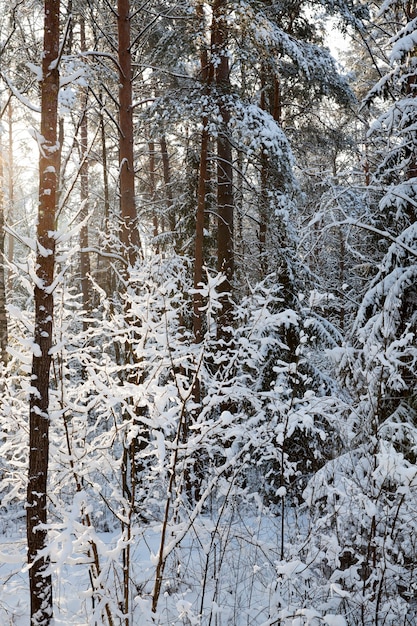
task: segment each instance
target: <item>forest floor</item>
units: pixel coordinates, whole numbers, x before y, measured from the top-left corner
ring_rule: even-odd
[[[172,549],[165,566],[163,586],[158,607],[158,618],[154,622],[150,610],[150,599],[154,583],[155,565],[160,539],[160,527],[150,528],[138,532],[132,545],[131,561],[132,601],[132,626],[186,624],[208,624],[242,626],[268,624],[275,604],[276,574],[280,542],[280,519],[268,516],[242,518],[236,514],[228,519],[201,518],[178,546]],[[102,626],[99,617],[93,607],[87,559],[78,552],[76,536],[61,533],[58,541],[52,543],[51,552],[54,587],[54,626]],[[29,596],[26,552],[25,529],[16,522],[15,527],[3,533],[0,539],[0,625],[5,626],[27,626],[29,618]],[[103,570],[102,585],[105,598],[115,609],[121,594],[120,552],[118,548],[119,533],[114,532],[96,533]],[[174,539],[171,533],[168,544]]]

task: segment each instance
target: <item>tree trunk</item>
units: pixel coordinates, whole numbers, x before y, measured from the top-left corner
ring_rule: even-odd
[[[119,73],[119,125],[120,129],[119,142],[120,209],[121,226],[120,231],[120,239],[123,254],[129,266],[134,267],[141,252],[141,246],[137,222],[137,216],[135,200],[134,151],[132,92],[131,37],[130,20],[130,0],[118,0],[118,51]],[[121,478],[126,506],[121,526],[123,535],[127,542],[122,551],[123,573],[123,609],[125,626],[129,626],[130,619],[131,577],[131,536],[133,508],[136,496],[136,476],[140,470],[135,456],[140,446],[137,439],[125,443],[121,473]],[[137,363],[137,357],[130,342],[125,343],[124,363],[132,365]],[[123,308],[127,327],[134,326],[130,308],[130,302],[126,301]],[[127,376],[127,380],[133,384],[137,383],[138,373],[133,369]],[[143,409],[139,406],[136,411],[140,414]],[[126,413],[126,419],[130,420],[130,415]],[[128,277],[127,270],[124,278]]]
[[[216,61],[215,70],[215,78],[221,122],[221,127],[217,140],[217,202],[218,218],[217,241],[217,250],[218,271],[224,273],[225,279],[220,288],[222,309],[218,316],[218,334],[220,339],[227,339],[229,335],[227,328],[231,324],[232,312],[232,305],[231,296],[234,273],[234,209],[233,186],[232,151],[230,142],[228,138],[228,126],[230,119],[230,112],[228,108],[228,96],[230,92],[229,59],[227,52],[227,22],[225,13],[227,4],[226,0],[215,0],[213,7],[213,20],[212,45],[213,57]]]
[[[413,144],[411,157],[408,164],[406,175],[407,179],[417,178],[417,150]],[[417,91],[416,83],[417,73],[413,72],[407,77],[407,93],[410,97],[415,98]],[[409,0],[406,4],[405,10],[408,22],[413,21],[417,15],[417,3],[413,0]],[[417,216],[417,212],[414,203],[408,202],[406,205],[406,212],[411,224],[416,222]],[[409,54],[415,60],[416,53],[414,51]]]
[[[261,280],[269,273],[269,268],[267,246],[267,237],[269,229],[270,205],[270,192],[272,188],[273,181],[271,181],[271,167],[268,155],[262,150],[260,157],[261,166],[260,179],[261,188],[260,193],[259,220],[260,273]],[[280,82],[276,76],[272,76],[265,65],[262,63],[260,75],[261,84],[260,107],[261,109],[270,113],[273,117],[275,121],[281,124],[281,101]]]
[[[260,259],[260,280],[264,279],[268,271],[268,263],[266,251],[266,240],[268,224],[268,194],[269,172],[268,155],[262,150],[260,158],[261,162],[260,183],[261,181],[259,215],[259,237]],[[266,71],[264,65],[261,66],[261,85],[260,108],[267,111],[268,107],[266,92]]]
[[[159,245],[158,241],[159,229],[159,222],[156,201],[156,174],[155,151],[155,144],[153,140],[148,140],[149,160],[149,197],[152,207],[153,236],[155,253],[159,255]]]
[[[198,186],[197,195],[197,208],[196,219],[195,242],[194,265],[194,288],[196,291],[203,280],[204,225],[206,202],[207,161],[208,155],[208,147],[209,137],[207,129],[207,120],[203,119],[204,126],[202,132],[201,138],[200,161]],[[201,293],[194,291],[193,300],[193,320],[194,338],[196,343],[200,343],[203,337],[202,332],[202,312],[201,310],[203,305]]]
[[[194,269],[194,290],[198,288],[203,279],[204,227],[206,204],[206,197],[208,170],[208,148],[209,144],[208,121],[207,117],[203,117],[202,123],[203,127],[201,138],[200,158],[198,184],[197,193],[197,204],[195,238]],[[202,342],[202,314],[201,310],[203,305],[201,294],[196,291],[193,296],[193,322],[194,338],[196,343]],[[209,66],[207,48],[202,48],[200,52],[201,78],[207,94],[208,92],[209,84],[212,79],[213,66]],[[204,26],[204,12],[203,7],[200,3],[196,9],[197,16],[203,28]]]
[[[121,223],[120,238],[124,254],[130,266],[134,266],[140,253],[141,247],[137,221],[137,216],[135,200],[135,193],[133,127],[132,90],[132,74],[130,40],[130,0],[118,0],[118,51],[119,73],[119,121],[120,127],[119,150],[120,201]]]
[[[104,214],[102,233],[104,237],[100,237],[100,244],[106,252],[110,252],[110,239],[111,235],[110,228],[110,202],[109,179],[109,173],[107,152],[106,131],[104,116],[103,112],[104,106],[104,101],[100,92],[98,96],[98,100],[100,107],[99,116],[101,147],[101,156],[102,162]],[[103,258],[98,254],[97,263],[97,271],[98,275],[102,276],[101,283],[109,297],[114,291],[114,274],[110,260],[106,257]]]
[[[12,110],[12,104],[9,100],[8,111],[8,135],[9,139],[8,154],[8,182],[9,204],[7,215],[7,223],[11,226],[13,222],[14,206],[14,179],[13,174],[14,170],[13,147],[13,133]],[[13,263],[14,257],[14,244],[15,242],[13,234],[9,233],[8,240],[8,259],[9,263]],[[12,286],[11,272],[9,270],[8,281],[8,289],[11,290]]]
[[[47,487],[49,444],[49,393],[53,319],[53,298],[52,289],[55,261],[55,222],[59,147],[57,143],[57,115],[59,80],[58,60],[59,54],[59,0],[44,0],[44,41],[42,61],[41,100],[41,133],[42,141],[39,165],[39,195],[37,237],[37,280],[34,290],[35,312],[35,324],[31,384],[33,390],[30,396],[29,459],[27,498],[27,534],[32,626],[46,626],[51,623],[53,611],[52,600],[52,579],[49,570],[49,556],[44,552],[47,545]]]
[[[80,128],[80,158],[81,162],[80,177],[80,197],[81,203],[80,220],[82,221],[86,219],[88,215],[88,184],[89,170],[87,154],[88,148],[88,124],[87,115],[88,91],[86,88],[84,96],[84,103]],[[89,253],[87,251],[89,243],[89,232],[87,221],[81,228],[80,233],[80,273],[83,309],[85,314],[89,315],[91,308],[91,288],[89,275],[91,270]],[[80,15],[80,42],[82,51],[86,51],[85,30],[85,25],[84,18]],[[84,331],[88,329],[88,323],[84,319],[83,324]]]
[[[5,366],[7,363],[7,352],[8,334],[6,308],[6,282],[4,256],[5,252],[5,233],[4,229],[5,221],[5,212],[4,183],[4,172],[3,149],[0,135],[0,357],[1,361]]]
[[[163,225],[165,231],[167,227],[170,231],[172,240],[174,241],[174,250],[175,248],[175,217],[173,211],[173,198],[171,186],[171,179],[169,155],[166,139],[163,134],[160,140],[160,146],[163,171],[163,176],[165,188],[166,204],[166,218],[168,226]]]

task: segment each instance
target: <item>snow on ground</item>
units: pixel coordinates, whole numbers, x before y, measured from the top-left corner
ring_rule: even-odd
[[[158,621],[150,621],[150,596],[153,586],[155,556],[158,551],[160,534],[150,528],[139,537],[132,550],[133,626],[144,626],[148,623],[165,625],[209,623],[211,614],[213,624],[220,626],[230,624],[234,626],[269,623],[271,605],[274,601],[275,564],[277,560],[279,541],[279,518],[264,518],[240,519],[236,517],[217,525],[216,520],[200,519],[193,530],[171,554],[165,568],[163,589],[159,604]],[[26,562],[24,528],[3,534],[0,547],[0,625],[27,626],[29,617],[29,595]],[[54,572],[54,606],[55,626],[87,626],[100,623],[91,619],[90,583],[87,564],[66,564]],[[114,552],[118,537],[117,533],[101,533],[97,537]],[[109,586],[111,594],[117,582],[117,575]]]

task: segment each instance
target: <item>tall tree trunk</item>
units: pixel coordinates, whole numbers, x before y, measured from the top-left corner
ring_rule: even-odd
[[[159,245],[157,240],[159,233],[159,222],[156,205],[156,174],[155,151],[155,144],[153,140],[148,140],[149,160],[149,198],[152,205],[153,236],[155,249],[156,254],[159,254]]]
[[[213,7],[213,18],[212,47],[213,57],[216,61],[215,70],[215,80],[222,126],[217,139],[217,203],[218,217],[217,240],[217,251],[218,271],[223,272],[226,277],[220,289],[222,309],[218,317],[218,338],[227,339],[229,335],[226,328],[231,324],[232,312],[232,303],[231,296],[234,273],[234,209],[233,186],[232,151],[230,142],[228,138],[228,127],[230,119],[230,112],[228,108],[228,96],[230,92],[229,61],[227,48],[228,32],[226,14],[227,0],[215,0]]]
[[[267,272],[266,245],[267,224],[268,216],[268,157],[262,148],[260,160],[261,160],[261,165],[260,180],[261,184],[260,195],[259,218],[259,236],[260,258],[261,280],[264,278]],[[260,74],[261,91],[260,100],[260,108],[266,111],[267,109],[266,84],[266,71],[264,65],[262,63]]]
[[[105,239],[101,239],[101,244],[106,252],[110,252],[110,203],[109,180],[109,175],[107,151],[106,130],[103,111],[104,107],[104,103],[101,92],[98,94],[98,100],[100,107],[99,116],[101,147],[102,171],[103,178],[104,212],[104,226],[103,231]],[[103,276],[102,283],[105,290],[109,297],[114,291],[114,273],[109,258],[98,255],[97,262],[97,270],[99,274]]]
[[[209,136],[207,128],[207,120],[203,119],[204,125],[201,136],[200,161],[197,197],[197,207],[195,237],[194,270],[194,289],[197,290],[203,279],[204,236],[204,224],[206,204],[207,167]],[[194,338],[196,343],[200,343],[203,337],[202,330],[202,307],[203,305],[201,292],[195,291],[193,297],[193,322]]]
[[[120,239],[123,254],[129,266],[134,267],[141,253],[141,247],[137,221],[135,198],[134,149],[132,95],[132,84],[130,6],[129,0],[118,0],[118,16],[117,20],[118,32],[119,92],[119,125],[120,129],[119,144],[120,208],[121,225],[120,230]],[[122,551],[123,573],[123,609],[125,626],[130,626],[131,543],[132,517],[136,493],[136,477],[139,470],[136,454],[142,444],[136,440],[129,442],[125,441],[121,473],[123,492],[126,503],[122,525],[122,531],[126,544]],[[130,342],[126,342],[124,360],[126,364],[137,364],[137,357]],[[125,301],[125,312],[126,326],[134,326],[129,303]],[[129,382],[133,384],[138,382],[138,373],[133,369],[127,376]],[[137,410],[138,414],[143,410],[140,406]],[[130,419],[130,415],[126,413],[126,419]],[[124,277],[128,277],[128,269]]]
[[[88,122],[87,118],[88,90],[86,89],[84,95],[84,103],[80,128],[80,158],[81,162],[80,177],[80,192],[81,208],[80,217],[81,221],[86,220],[88,213],[88,188],[89,168],[87,155],[88,147]],[[86,221],[81,228],[80,233],[80,271],[82,298],[84,312],[88,315],[91,309],[91,287],[89,275],[90,273],[90,259],[88,251],[89,237],[88,223]],[[80,43],[82,52],[86,50],[85,31],[85,24],[83,16],[80,15]],[[89,322],[83,321],[83,329],[87,330]]]
[[[118,17],[117,21],[118,31],[119,90],[119,113],[120,135],[119,142],[120,196],[121,225],[120,236],[124,254],[130,266],[134,266],[140,253],[141,247],[137,221],[135,198],[133,123],[132,94],[132,73],[130,39],[130,0],[118,0]]]
[[[13,143],[13,131],[12,108],[12,104],[10,99],[8,107],[8,136],[9,140],[8,144],[8,185],[9,203],[7,215],[7,221],[10,226],[13,222],[14,202],[14,178],[13,174],[14,170]],[[8,237],[8,259],[9,263],[12,263],[14,258],[14,242],[15,244],[14,236],[10,233]],[[12,288],[10,272],[9,270],[8,285],[9,290]]]
[[[261,280],[265,277],[269,270],[267,247],[267,236],[269,227],[270,205],[269,193],[271,189],[271,168],[268,156],[263,150],[260,157],[261,165],[260,179],[261,187],[259,213],[259,236],[260,258],[260,276]],[[280,82],[276,76],[271,76],[264,64],[262,64],[260,75],[261,88],[260,105],[261,109],[270,113],[273,117],[275,121],[281,124],[281,101]]]
[[[4,193],[4,171],[3,148],[0,134],[0,357],[1,361],[5,366],[7,363],[7,352],[8,334],[6,308],[6,282],[4,256],[5,252],[5,233],[4,229],[5,223],[5,210],[6,212]]]
[[[201,138],[200,157],[199,172],[197,194],[197,204],[195,238],[194,269],[194,289],[197,290],[203,279],[204,227],[206,204],[206,197],[208,170],[208,150],[209,142],[208,121],[207,117],[203,117],[202,123],[203,127]],[[202,342],[202,308],[203,304],[201,294],[196,291],[193,296],[193,322],[194,338],[196,343]],[[213,65],[209,65],[207,49],[202,47],[200,54],[201,78],[207,94],[212,79]],[[196,13],[202,27],[204,30],[204,10],[202,4],[197,4]]]
[[[34,290],[35,312],[35,324],[31,384],[33,390],[30,396],[29,459],[27,498],[27,536],[32,626],[46,626],[51,623],[53,614],[52,595],[52,581],[49,569],[49,556],[44,552],[47,545],[47,486],[49,451],[49,390],[53,321],[53,298],[52,289],[55,261],[55,222],[57,191],[57,178],[59,147],[57,143],[57,114],[59,83],[59,0],[44,0],[44,41],[42,61],[41,100],[41,130],[42,142],[39,166],[39,193],[37,239],[37,280]]]
[[[175,217],[173,211],[173,198],[171,184],[171,179],[169,155],[165,135],[162,135],[160,142],[160,146],[163,170],[163,176],[165,188],[166,202],[166,217],[168,225],[168,229],[170,230],[172,238],[174,242],[174,250],[175,248]],[[163,228],[167,228],[164,223]]]
[[[413,144],[412,149],[412,154],[407,167],[406,179],[417,178],[417,150]],[[407,79],[407,92],[411,98],[415,98],[417,91],[416,83],[417,79],[417,72],[412,72]],[[409,0],[406,4],[405,10],[407,19],[409,23],[417,17],[417,4],[415,0]],[[414,203],[408,202],[406,205],[406,212],[411,224],[415,222],[417,218],[417,211]],[[412,57],[415,62],[416,52],[414,51],[410,53],[410,57]]]

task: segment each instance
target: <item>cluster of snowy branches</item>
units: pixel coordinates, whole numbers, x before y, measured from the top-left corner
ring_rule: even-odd
[[[57,59],[39,68],[35,51],[43,58],[41,17],[37,3],[12,3],[7,24],[0,25],[0,117],[9,112],[8,135],[1,133],[0,174],[0,250],[4,260],[0,277],[0,439],[1,477],[0,620],[17,625],[28,622],[29,597],[39,600],[31,625],[66,624],[236,626],[410,626],[416,622],[417,506],[416,376],[417,372],[416,89],[416,3],[387,0],[370,16],[362,3],[328,0],[311,1],[307,10],[297,2],[150,2],[138,8],[121,0],[115,10],[106,2],[74,2],[62,9]],[[375,62],[374,84],[358,108],[353,93],[367,83],[367,66],[347,83],[323,43],[322,25],[330,16],[365,44],[352,43],[358,57]],[[54,79],[58,120],[51,136],[32,131],[41,155],[39,196],[28,176],[13,186],[22,165],[13,161],[13,127],[52,119],[45,88]],[[33,455],[37,418],[47,419],[48,482],[44,494],[34,489]],[[33,43],[23,64],[13,57],[23,35]],[[49,377],[45,396],[33,365],[45,360]],[[43,502],[45,517],[31,530],[31,510]],[[31,533],[45,540],[27,557]],[[11,101],[22,118],[14,122]],[[27,580],[41,562],[38,578]],[[137,30],[126,35],[122,22]]]

